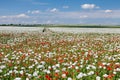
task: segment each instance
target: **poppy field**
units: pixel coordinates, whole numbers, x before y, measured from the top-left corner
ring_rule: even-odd
[[[69,33],[58,33],[54,32],[50,33],[34,32],[29,32],[13,33],[1,32],[0,35],[0,80],[120,80],[120,34],[104,33],[81,33],[77,34]]]

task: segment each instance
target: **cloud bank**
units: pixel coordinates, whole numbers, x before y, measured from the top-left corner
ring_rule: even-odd
[[[104,10],[94,10],[90,11],[92,10],[85,11],[87,10],[83,11],[60,11],[59,9],[55,8],[51,8],[51,9],[43,11],[37,10],[30,10],[25,12],[21,14],[10,15],[6,15],[0,16],[0,22],[3,23],[19,23],[34,24],[118,24],[120,23],[119,18],[120,20],[120,10],[112,10],[108,9]]]

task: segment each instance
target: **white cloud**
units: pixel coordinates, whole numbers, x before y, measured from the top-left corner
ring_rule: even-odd
[[[0,16],[0,18],[29,18],[29,16],[25,14],[19,14],[17,15],[4,16]]]
[[[36,10],[30,11],[30,10],[26,13],[35,14],[39,14],[40,12],[40,10]]]
[[[0,18],[7,18],[7,16],[0,16]]]
[[[81,8],[85,9],[89,9],[100,8],[94,4],[84,4],[80,6],[82,7]]]
[[[104,13],[111,13],[113,11],[108,9],[104,11],[106,12]]]
[[[29,18],[29,16],[25,14],[20,14],[18,15],[12,16],[10,17],[17,18]]]
[[[84,15],[80,16],[80,18],[88,18],[88,16],[87,15]]]
[[[56,12],[60,11],[56,8],[54,8],[49,11],[51,12]]]
[[[63,8],[67,8],[66,9],[70,7],[68,6],[63,6]]]
[[[30,12],[33,14],[39,14],[41,12],[39,10],[35,10],[35,11]]]

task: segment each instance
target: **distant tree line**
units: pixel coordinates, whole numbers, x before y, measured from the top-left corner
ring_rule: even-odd
[[[33,27],[46,26],[53,26],[53,24],[0,24],[0,26],[19,26],[23,27],[21,26],[26,27]]]
[[[120,28],[120,25],[99,25],[101,24],[97,25],[84,25],[78,24],[74,25],[64,24],[0,24],[0,26],[12,26],[25,27],[62,27],[75,28],[75,27],[78,28]]]

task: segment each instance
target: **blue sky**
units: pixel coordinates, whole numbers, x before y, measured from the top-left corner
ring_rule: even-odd
[[[7,24],[11,23],[20,24],[18,23],[27,24],[110,24],[119,25],[120,23],[120,0],[0,0],[0,24]]]

